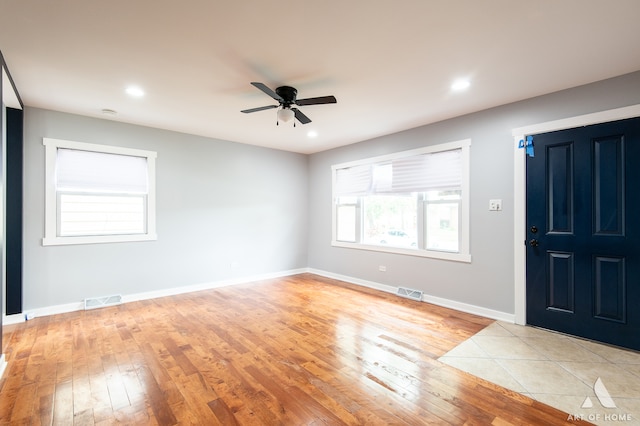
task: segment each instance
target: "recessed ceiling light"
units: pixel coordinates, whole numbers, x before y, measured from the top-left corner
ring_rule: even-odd
[[[451,89],[454,91],[462,91],[466,89],[470,86],[470,81],[466,79],[458,79],[451,85]]]
[[[144,92],[140,87],[136,86],[130,86],[126,88],[126,92],[129,96],[140,98],[138,97],[143,97],[145,93]]]
[[[116,116],[118,112],[112,109],[105,109],[107,108],[101,110],[101,111],[103,115]]]
[[[310,138],[316,138],[318,135],[317,131],[313,130],[312,130],[308,132],[307,135]]]

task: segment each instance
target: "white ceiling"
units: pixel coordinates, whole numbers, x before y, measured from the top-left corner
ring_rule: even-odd
[[[25,105],[103,118],[309,154],[495,106],[635,71],[640,69],[640,0],[337,0],[288,2],[267,0],[224,1],[220,0],[121,0],[99,1],[75,0],[0,0],[0,47]],[[242,115],[239,110],[276,103],[249,83],[262,82],[274,89],[284,84],[298,88],[298,98],[335,95],[338,104],[299,107],[313,122],[306,125],[276,125],[276,109]],[[463,93],[452,93],[450,83],[460,77],[470,79],[471,87]],[[144,88],[146,95],[138,100],[125,95],[125,88],[132,83]],[[114,118],[100,113],[104,108],[118,111]],[[319,132],[316,139],[306,137],[309,129]]]

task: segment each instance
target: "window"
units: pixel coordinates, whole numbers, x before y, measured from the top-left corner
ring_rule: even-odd
[[[469,162],[470,140],[464,140],[332,166],[333,182],[333,227],[332,246],[347,247],[398,253],[452,260],[470,262],[469,245]]]
[[[155,152],[44,138],[46,161],[45,230],[44,245],[80,244],[156,240],[155,223]]]

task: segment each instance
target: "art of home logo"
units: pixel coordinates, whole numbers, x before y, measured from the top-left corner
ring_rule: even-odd
[[[623,414],[615,412],[616,413],[607,413],[603,414],[599,413],[581,414],[570,414],[566,420],[575,420],[598,421],[602,420],[610,422],[623,422],[632,421],[632,418],[630,414]],[[609,409],[617,408],[615,403],[609,393],[600,377],[598,377],[593,386],[594,391],[597,398],[602,407]],[[588,395],[580,407],[584,409],[589,409],[594,407],[594,402]]]
[[[616,408],[615,402],[614,402],[605,386],[600,377],[598,377],[593,386],[596,396],[603,407],[608,408]],[[593,403],[590,397],[587,396],[580,408],[593,408]]]

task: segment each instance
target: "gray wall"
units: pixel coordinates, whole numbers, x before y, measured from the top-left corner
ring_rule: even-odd
[[[514,314],[513,197],[513,128],[636,104],[640,104],[640,71],[628,75],[535,98],[356,144],[312,155],[309,162],[310,196],[309,267],[331,273],[393,286],[403,286],[423,290],[426,294],[510,314]],[[331,165],[335,164],[440,143],[471,138],[471,206],[470,241],[472,260],[471,264],[350,249],[331,247]],[[488,212],[488,201],[495,198],[503,199],[503,210],[499,212]],[[378,265],[386,265],[386,272],[379,272]]]
[[[25,111],[24,228],[24,311],[64,304],[81,302],[85,298],[119,293],[125,295],[230,280],[303,268],[307,266],[308,190],[307,156],[161,130],[27,107]],[[44,235],[44,137],[157,151],[157,241],[126,243],[43,247],[41,241]]]
[[[121,293],[125,295],[246,277],[308,267],[361,280],[420,289],[426,294],[507,313],[514,313],[513,254],[513,128],[548,121],[640,103],[640,72],[512,104],[308,156],[33,108],[25,110],[24,241],[24,310],[81,302],[86,297]],[[331,247],[331,165],[353,160],[471,137],[471,264]],[[159,241],[149,242],[48,247],[41,246],[44,228],[44,156],[43,137],[107,144],[157,151],[157,216]],[[503,212],[488,212],[488,199],[502,198]],[[378,272],[378,265],[386,265],[387,272]]]

